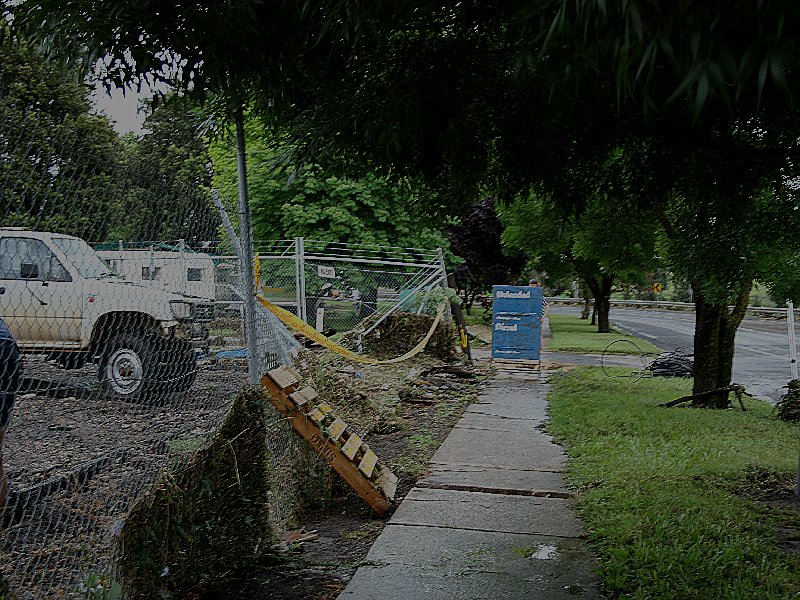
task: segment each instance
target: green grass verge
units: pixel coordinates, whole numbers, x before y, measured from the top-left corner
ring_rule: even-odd
[[[799,427],[772,418],[772,406],[753,400],[745,402],[749,411],[678,408],[661,408],[655,405],[688,393],[689,380],[645,379],[606,376],[599,368],[584,368],[557,377],[551,397],[549,430],[569,453],[568,481],[577,489],[576,505],[589,530],[589,538],[601,559],[600,576],[611,598],[704,600],[722,598],[772,599],[795,597],[800,591],[800,555],[779,549],[776,538],[778,530],[800,540],[800,511],[772,508],[742,492],[758,480],[791,481],[797,469]]]
[[[473,307],[472,312],[468,313],[465,309],[462,313],[466,324],[469,325],[478,325],[482,324],[487,325],[491,325],[492,321],[492,312],[479,307]]]
[[[597,333],[597,326],[592,326],[589,319],[582,320],[574,315],[551,314],[549,317],[552,336],[548,348],[551,351],[593,353],[601,353],[605,351],[615,354],[626,354],[639,355],[643,353],[660,353],[661,349],[648,342],[637,337],[620,332],[604,333]]]

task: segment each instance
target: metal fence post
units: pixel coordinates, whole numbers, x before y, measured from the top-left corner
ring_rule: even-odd
[[[793,302],[787,299],[787,318],[790,358],[792,379],[798,379],[798,373],[797,358]],[[800,454],[798,460],[796,487],[795,493],[798,499],[800,499]]]
[[[443,251],[441,247],[440,247],[436,249],[437,251],[439,264],[441,272],[442,282],[442,286],[446,293],[449,287],[448,282],[445,262],[444,260]]]
[[[797,356],[795,330],[794,315],[794,308],[792,300],[787,300],[787,318],[788,332],[789,354],[791,369],[791,373],[792,379],[798,379],[798,373]]]
[[[236,114],[237,173],[238,179],[238,205],[240,216],[240,235],[243,263],[241,267],[242,278],[241,287],[244,296],[245,328],[246,340],[249,358],[248,363],[248,372],[250,384],[254,386],[259,385],[260,375],[257,338],[256,303],[255,275],[254,270],[254,249],[250,210],[248,197],[246,169],[245,138],[243,120],[243,111],[240,106]]]
[[[298,281],[299,311],[298,315],[303,321],[307,322],[306,290],[305,267],[305,257],[304,238],[299,236],[296,240],[297,255]]]
[[[181,290],[184,295],[187,291],[188,279],[188,275],[186,267],[186,261],[185,256],[186,246],[185,239],[181,238],[179,240],[180,263],[181,275]]]

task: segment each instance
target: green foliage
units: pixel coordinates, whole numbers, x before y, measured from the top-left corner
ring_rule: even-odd
[[[795,474],[797,427],[771,419],[771,407],[760,401],[746,401],[748,412],[658,408],[656,404],[687,394],[689,382],[659,379],[634,381],[630,378],[609,378],[598,369],[577,369],[557,380],[550,401],[549,431],[564,444],[570,456],[568,480],[578,490],[577,505],[601,559],[600,575],[610,597],[667,599],[678,598],[786,598],[800,592],[796,575],[800,565],[800,557],[777,548],[775,527],[800,528],[798,514],[768,508],[738,494],[755,472],[772,473],[779,480],[789,480]]]
[[[23,45],[15,45],[3,34],[5,26],[0,26],[0,123],[0,181],[4,181],[1,220],[4,225],[56,231],[92,239],[103,239],[120,215],[122,146],[106,117],[89,114],[88,89],[74,82],[73,74],[44,65],[41,57]]]
[[[353,244],[370,244],[414,248],[448,248],[447,240],[441,228],[423,224],[414,209],[420,203],[419,196],[408,188],[371,172],[359,178],[338,177],[327,173],[321,165],[311,164],[301,167],[285,161],[292,149],[275,145],[258,120],[252,119],[247,124],[248,182],[255,240],[285,239],[297,237]],[[236,158],[229,142],[220,137],[213,145],[211,151],[215,169],[214,184],[229,202],[236,197]]]
[[[3,4],[3,18],[12,15],[15,31],[44,49],[48,57],[67,63],[85,75],[93,71],[98,59],[103,67],[101,77],[108,87],[136,87],[145,81],[169,81],[197,99],[204,100],[214,93],[220,112],[231,115],[249,98],[254,98],[260,106],[274,115],[286,110],[305,95],[313,94],[326,80],[337,81],[347,73],[345,55],[360,39],[373,41],[386,38],[374,32],[387,24],[414,14],[414,7],[389,3],[368,3],[355,6],[337,1],[308,3],[255,0],[221,3],[215,1],[165,5],[114,0],[100,3],[78,0],[66,3],[55,0],[26,1]]]
[[[534,267],[556,277],[576,272],[584,281],[604,273],[624,282],[639,282],[645,271],[654,267],[655,244],[659,225],[653,215],[609,198],[598,199],[588,202],[584,210],[578,214],[561,212],[550,197],[534,195],[527,199],[520,200],[506,208],[502,214],[507,227],[502,237],[509,246],[528,252]]]
[[[646,341],[623,332],[597,333],[596,328],[587,321],[572,315],[549,314],[552,336],[548,348],[551,351],[586,353],[593,353],[626,354],[638,356],[653,355],[659,353],[661,349]],[[644,360],[641,369],[645,365]]]
[[[116,582],[108,582],[105,578],[92,574],[88,574],[80,587],[85,600],[120,600],[122,597],[122,587]]]
[[[610,4],[601,0],[562,1],[553,23],[554,30],[571,40],[580,60],[596,68],[609,68],[621,99],[631,98],[645,110],[653,111],[689,107],[696,116],[724,108],[728,113],[798,98],[798,82],[791,75],[800,62],[797,28],[800,12],[791,0],[762,3],[699,3],[684,1],[666,4],[638,1]]]
[[[613,177],[613,167],[606,164],[605,171],[594,175],[597,189],[583,201],[583,208],[580,212],[564,211],[550,194],[531,194],[528,198],[519,200],[504,210],[503,217],[507,227],[503,235],[506,245],[529,252],[533,267],[554,279],[577,275],[591,291],[598,314],[598,332],[610,332],[608,300],[614,281],[626,284],[643,282],[645,271],[651,270],[656,266],[655,249],[659,227],[653,213],[637,209],[627,194],[617,190],[618,196],[609,196],[603,189]]]
[[[220,219],[210,197],[211,176],[209,151],[202,130],[202,117],[186,98],[172,95],[168,100],[157,105],[150,103],[150,111],[143,124],[147,131],[140,139],[126,139],[128,189],[122,206],[125,217],[113,231],[111,239],[137,240],[176,240],[182,238],[193,244],[217,238]]]
[[[691,281],[706,298],[723,303],[731,303],[743,289],[748,289],[754,280],[761,281],[771,288],[786,295],[784,299],[794,297],[798,292],[797,279],[791,267],[800,251],[800,241],[793,233],[800,224],[797,214],[797,199],[793,191],[767,189],[734,206],[724,200],[711,197],[697,198],[673,197],[664,212],[671,234],[664,245],[674,269]]]

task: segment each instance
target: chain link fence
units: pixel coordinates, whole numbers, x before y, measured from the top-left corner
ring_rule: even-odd
[[[130,513],[154,483],[208,444],[223,421],[237,393],[249,387],[247,336],[255,336],[259,373],[292,361],[300,344],[273,314],[260,306],[249,327],[243,317],[241,259],[232,254],[206,181],[179,181],[164,169],[120,157],[121,149],[111,142],[88,144],[90,123],[79,126],[0,101],[0,314],[24,355],[19,371],[7,360],[0,368],[0,400],[8,410],[16,397],[2,442],[4,473],[9,483],[6,508],[0,514],[0,598],[112,598],[113,548]],[[435,312],[434,291],[445,284],[441,252],[348,246],[297,239],[258,244],[260,293],[330,335],[354,330],[365,336],[383,317],[396,311]],[[278,531],[289,526],[303,503],[304,487],[328,468],[268,405],[266,423],[269,470],[269,522]]]
[[[0,314],[23,354],[17,393],[2,393],[5,409],[16,399],[3,439],[3,464],[9,492],[0,527],[0,580],[0,596],[27,598],[104,597],[113,572],[112,551],[130,510],[156,482],[209,442],[226,415],[236,394],[249,386],[243,328],[239,307],[217,303],[217,273],[225,273],[223,260],[215,262],[203,248],[217,249],[221,223],[203,181],[180,181],[155,166],[122,159],[115,143],[89,144],[92,132],[77,124],[0,102]],[[270,523],[278,530],[291,521],[298,507],[298,475],[321,467],[277,413],[268,413],[270,476],[280,480],[270,487]],[[260,371],[290,362],[299,344],[275,317],[260,313],[250,334],[256,336]],[[125,245],[118,240],[152,239],[170,233],[182,241]],[[226,289],[240,289],[241,281],[224,277]],[[4,384],[11,380],[11,363],[2,365]]]

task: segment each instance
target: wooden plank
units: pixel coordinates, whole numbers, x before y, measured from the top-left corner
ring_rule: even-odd
[[[332,407],[323,400],[306,415],[316,424],[320,426],[327,416],[331,414],[333,411]]]
[[[497,369],[507,373],[529,374],[536,373],[539,378],[541,378],[541,361],[527,360],[501,359],[493,359],[492,362]]]
[[[269,398],[279,412],[289,420],[295,430],[315,448],[326,461],[352,488],[355,492],[367,502],[376,513],[384,514],[392,504],[383,491],[366,478],[358,468],[338,447],[335,442],[322,434],[316,424],[296,409],[294,404],[287,395],[295,390],[286,393],[270,376],[264,376],[261,381],[263,386],[268,393]],[[359,448],[362,440],[355,434],[351,434],[350,439],[357,438]]]
[[[300,382],[299,374],[294,370],[284,366],[281,366],[266,373],[269,377],[277,386],[281,390],[288,388],[295,385]]]
[[[354,460],[355,456],[362,444],[362,440],[358,434],[352,433],[345,443],[341,450],[344,455],[350,460]]]
[[[528,360],[498,359],[492,359],[492,362],[497,365],[511,366],[518,367],[531,367],[538,368],[542,361]]]
[[[340,437],[347,427],[347,424],[340,418],[336,418],[334,422],[326,429],[326,433],[333,441],[338,442]]]
[[[377,469],[377,474],[374,480],[376,485],[383,490],[386,497],[390,500],[394,500],[398,481],[398,477],[391,471],[383,465],[379,465]]]
[[[371,449],[367,449],[358,465],[358,469],[368,478],[372,477],[378,458],[376,454]]]
[[[312,386],[307,386],[290,394],[289,396],[295,403],[298,407],[302,408],[308,404],[315,402],[318,397],[317,391]]]

